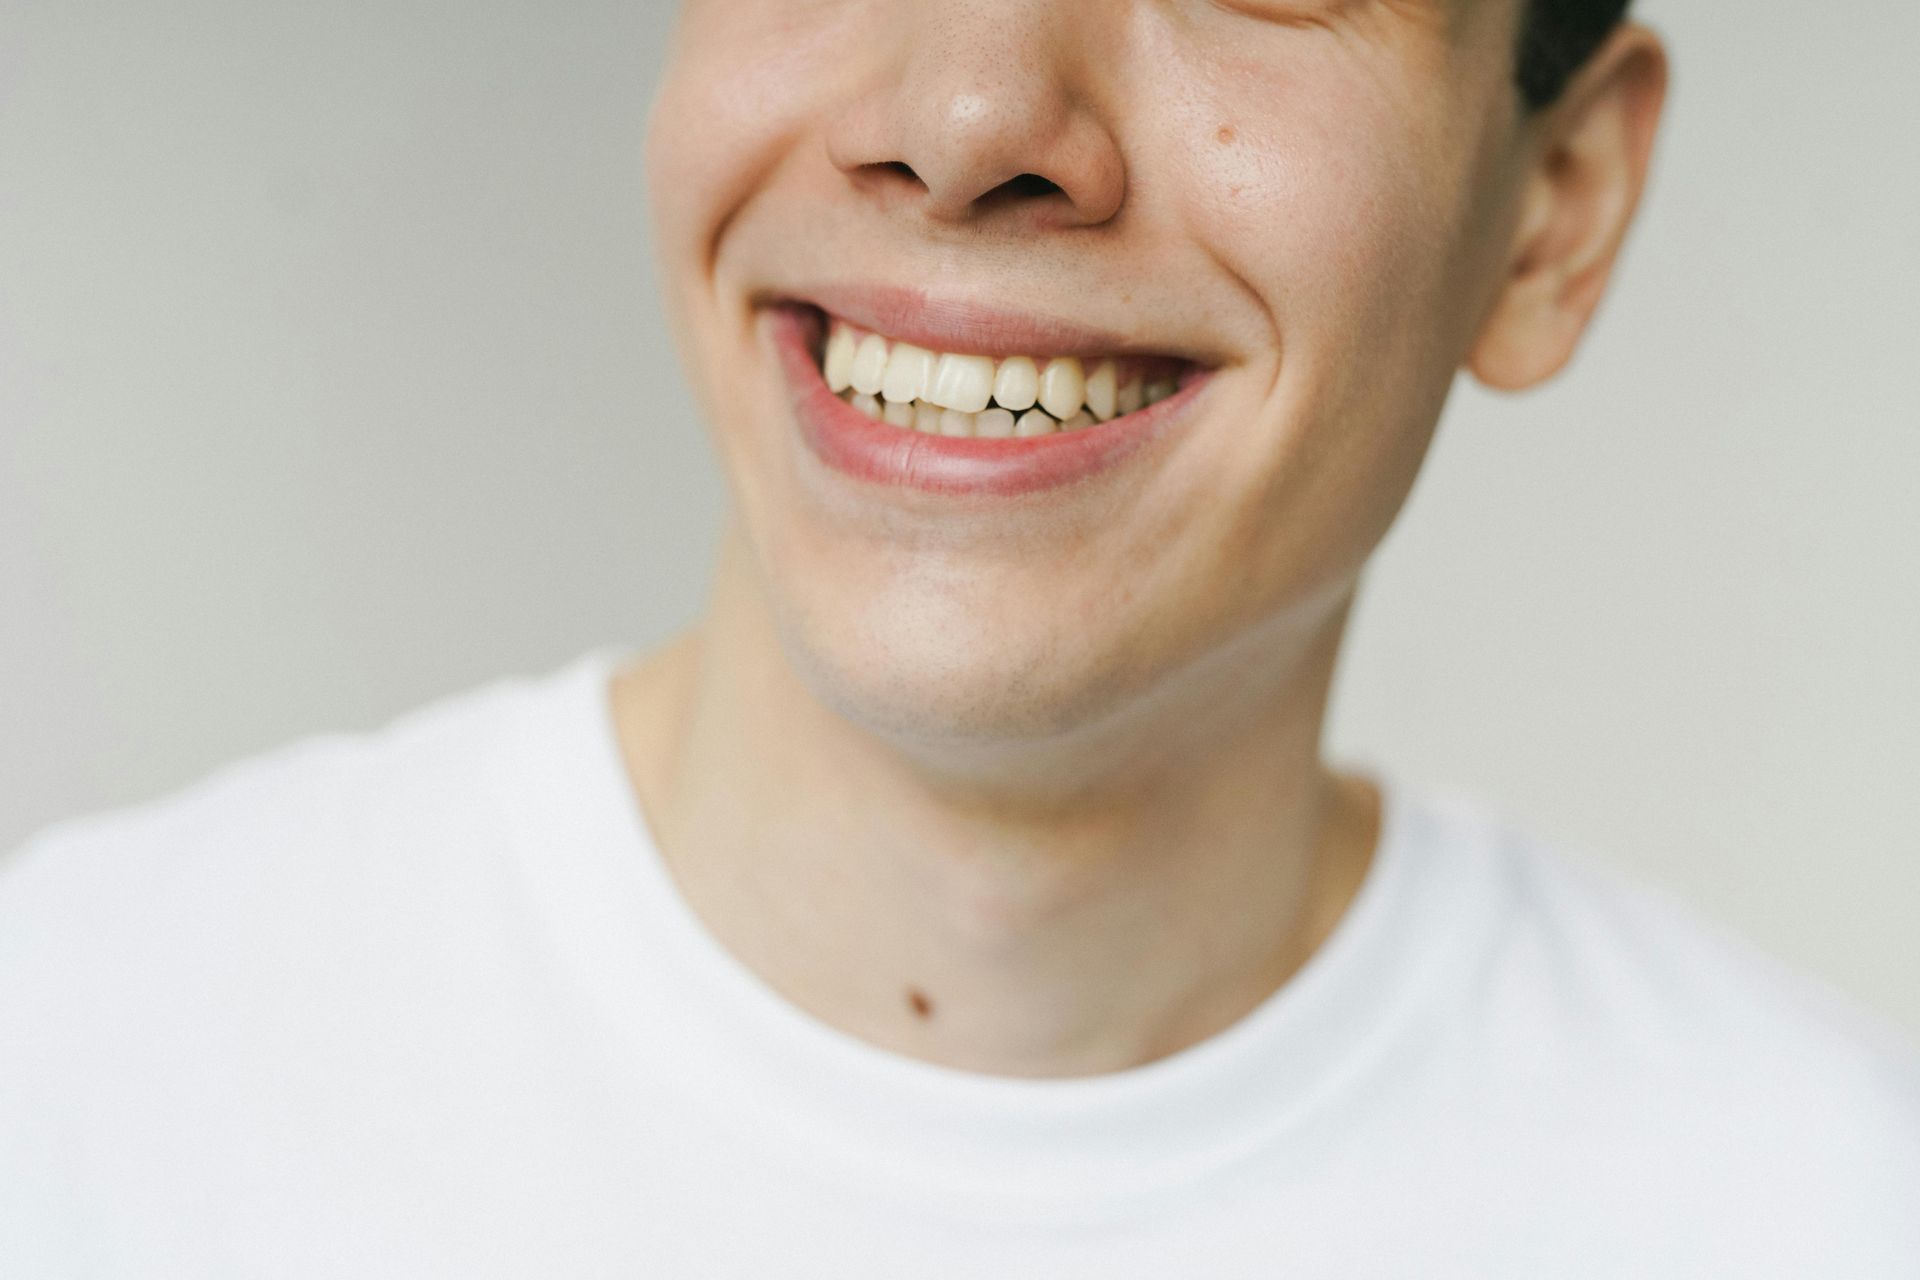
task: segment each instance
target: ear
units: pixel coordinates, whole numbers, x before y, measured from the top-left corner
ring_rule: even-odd
[[[1465,364],[1484,385],[1503,390],[1520,390],[1543,382],[1559,371],[1571,357],[1602,296],[1643,191],[1668,82],[1668,61],[1659,37],[1645,27],[1629,22],[1616,30],[1568,86],[1566,93],[1528,126],[1533,133],[1516,231],[1508,253],[1505,276]]]

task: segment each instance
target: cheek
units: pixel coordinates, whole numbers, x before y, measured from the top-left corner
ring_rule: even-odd
[[[851,6],[807,3],[802,0],[711,0],[689,4],[674,38],[667,71],[649,114],[646,145],[647,186],[662,258],[671,276],[711,269],[715,241],[731,216],[751,197],[801,133],[818,126],[840,90]]]
[[[1368,76],[1297,76],[1271,85],[1247,71],[1210,82],[1220,87],[1193,99],[1176,136],[1163,139],[1180,170],[1183,231],[1233,276],[1260,311],[1267,332],[1240,380],[1239,429],[1201,461],[1207,471],[1247,478],[1238,500],[1220,504],[1210,539],[1234,573],[1243,599],[1255,610],[1322,590],[1354,573],[1385,531],[1417,469],[1458,357],[1452,350],[1453,264],[1469,204],[1457,145],[1431,106],[1417,113]]]
[[[1215,123],[1198,145],[1189,145],[1188,219],[1194,235],[1257,294],[1285,348],[1332,339],[1369,314],[1406,314],[1410,296],[1430,296],[1454,235],[1453,198],[1447,187],[1450,159],[1433,139],[1415,131],[1345,83],[1316,98],[1302,85],[1278,96],[1263,120],[1239,112],[1245,124]],[[1215,113],[1232,120],[1230,109]]]
[[[1234,275],[1287,349],[1334,340],[1366,319],[1404,313],[1411,294],[1431,298],[1460,224],[1467,103],[1458,101],[1472,86],[1453,43],[1411,21],[1374,19],[1358,13],[1329,30],[1269,29],[1245,23],[1142,27],[1141,60],[1129,71],[1155,85],[1151,163],[1169,175],[1163,189],[1185,236]]]

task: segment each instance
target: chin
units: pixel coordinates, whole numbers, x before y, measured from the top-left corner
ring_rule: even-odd
[[[1114,667],[1080,637],[1073,645],[1063,642],[1065,618],[1023,618],[995,611],[870,600],[857,610],[788,610],[779,630],[789,663],[817,700],[845,721],[902,745],[917,744],[921,749],[1038,742],[1070,737],[1105,720],[1124,696],[1111,674]]]

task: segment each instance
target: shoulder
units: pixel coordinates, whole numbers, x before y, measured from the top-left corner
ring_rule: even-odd
[[[68,989],[92,966],[128,970],[255,954],[317,929],[346,928],[353,917],[398,908],[405,889],[426,886],[438,895],[457,894],[506,824],[498,807],[498,751],[533,732],[562,676],[498,681],[423,705],[372,731],[314,735],[223,767],[186,787],[154,801],[54,823],[0,860],[0,1000],[44,981]]]
[[[396,813],[407,794],[424,799],[471,765],[471,756],[458,748],[463,728],[477,727],[498,704],[488,689],[424,706],[369,732],[314,734],[228,764],[167,795],[149,801],[56,822],[35,833],[0,863],[0,905],[32,896],[44,908],[71,894],[89,895],[114,889],[142,893],[162,887],[145,876],[173,879],[213,859],[236,866],[322,838],[373,815]]]
[[[1706,1234],[1717,1213],[1746,1219],[1739,1248],[1787,1252],[1818,1246],[1843,1259],[1862,1249],[1862,1274],[1879,1274],[1881,1253],[1920,1267],[1920,1052],[1911,1036],[1825,982],[1786,964],[1664,889],[1612,872],[1573,852],[1554,849],[1494,819],[1456,793],[1428,793],[1436,826],[1501,905],[1475,977],[1474,1007],[1500,1059],[1488,1076],[1535,1122],[1579,1133],[1583,1148],[1627,1161],[1620,1173],[1650,1197],[1682,1197]]]
[[[81,1229],[117,1195],[145,1204],[153,1188],[195,1182],[248,1195],[252,1176],[280,1177],[301,1166],[290,1145],[382,1115],[411,1115],[422,1099],[442,1098],[475,1060],[511,1060],[519,1045],[500,1020],[528,1007],[531,968],[513,948],[539,935],[523,852],[530,845],[514,786],[519,760],[562,756],[580,721],[591,658],[555,674],[489,684],[421,707],[367,733],[313,736],[228,766],[161,800],[52,825],[0,863],[0,1242],[0,1252],[80,1246],[55,1236]]]

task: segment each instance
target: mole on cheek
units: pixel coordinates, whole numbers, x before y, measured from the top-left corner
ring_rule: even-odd
[[[1231,144],[1237,136],[1234,128],[1227,124],[1222,124],[1218,129],[1215,136],[1217,141],[1221,144]]]
[[[933,1009],[932,1003],[924,993],[916,988],[909,988],[907,992],[908,1003],[916,1016],[922,1018],[926,1018],[931,1016]]]

